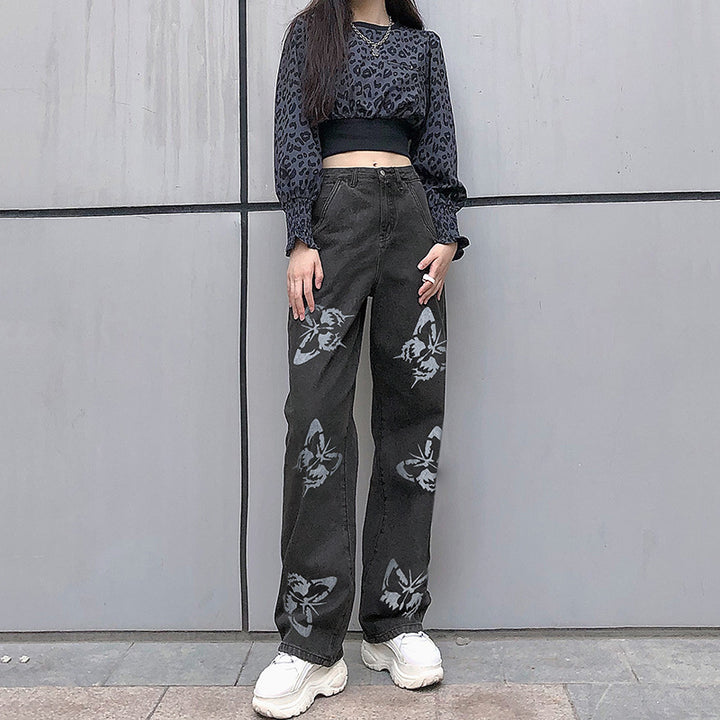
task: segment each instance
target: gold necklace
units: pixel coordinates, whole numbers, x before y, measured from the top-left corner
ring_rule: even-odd
[[[371,52],[374,57],[378,57],[380,52],[379,48],[388,38],[394,24],[392,18],[386,32],[380,40],[376,41],[371,40],[362,33],[355,25],[355,21],[353,21],[352,27],[356,34],[358,35],[370,46]]]

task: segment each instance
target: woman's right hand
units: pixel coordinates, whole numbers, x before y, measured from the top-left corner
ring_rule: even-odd
[[[313,312],[315,308],[312,285],[313,275],[318,289],[322,286],[323,274],[322,265],[319,251],[314,248],[309,248],[303,241],[298,239],[295,244],[290,254],[287,275],[287,288],[289,305],[293,310],[294,319],[304,320],[305,314],[305,306],[303,300],[307,301],[308,311]]]

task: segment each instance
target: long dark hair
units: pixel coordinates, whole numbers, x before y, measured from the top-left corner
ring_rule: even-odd
[[[291,34],[299,17],[307,19],[307,49],[303,80],[304,109],[311,125],[316,125],[329,117],[334,105],[337,88],[337,81],[346,59],[347,39],[352,30],[353,15],[350,0],[312,0],[308,5],[294,16],[288,26],[286,34]],[[414,0],[385,0],[386,10],[396,24],[418,29],[424,29],[424,23]]]

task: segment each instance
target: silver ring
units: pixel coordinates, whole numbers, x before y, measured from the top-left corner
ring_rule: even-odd
[[[422,277],[423,280],[428,280],[432,282],[433,284],[437,281],[434,278],[427,273],[424,273]]]

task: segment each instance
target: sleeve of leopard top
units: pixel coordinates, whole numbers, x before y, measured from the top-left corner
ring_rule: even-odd
[[[274,115],[274,169],[275,191],[286,217],[287,233],[285,255],[289,256],[298,238],[311,248],[318,248],[313,239],[311,217],[313,204],[320,190],[322,182],[322,159],[318,129],[311,126],[304,110],[302,90],[307,33],[305,17],[300,16],[290,25],[282,48],[276,81]]]
[[[435,31],[428,30],[428,64],[427,91],[428,103],[425,121],[418,134],[411,142],[410,151],[411,161],[418,173],[426,192],[428,203],[437,233],[437,242],[445,243],[458,242],[453,260],[458,260],[463,256],[465,248],[470,245],[470,240],[458,232],[457,214],[467,197],[466,189],[457,176],[457,149],[454,119],[444,55],[440,37]]]

